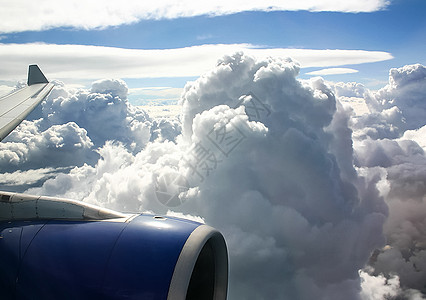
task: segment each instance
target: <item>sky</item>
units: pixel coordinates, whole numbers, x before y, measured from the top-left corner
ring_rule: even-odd
[[[194,1],[142,3],[130,1],[40,1],[36,2],[16,1],[2,3],[0,31],[0,90],[7,94],[24,79],[28,63],[38,63],[55,85],[50,95],[0,145],[0,190],[70,198],[125,212],[144,212],[185,217],[204,222],[220,230],[227,241],[230,265],[229,299],[372,300],[417,300],[426,298],[426,116],[425,1],[333,1]],[[139,104],[157,104],[149,107]]]
[[[124,79],[131,90],[129,98],[134,104],[143,104],[152,99],[177,99],[188,80],[193,80],[211,68],[224,55],[243,49],[255,49],[263,55],[271,55],[270,49],[276,49],[273,55],[290,56],[299,61],[302,67],[299,77],[304,78],[320,75],[330,80],[357,81],[371,88],[379,88],[386,82],[388,69],[414,63],[425,63],[426,43],[425,31],[426,25],[423,15],[426,5],[423,0],[396,0],[352,1],[348,4],[341,1],[279,1],[220,2],[214,5],[208,2],[187,0],[177,5],[167,5],[167,1],[161,1],[155,4],[140,4],[136,1],[91,1],[87,3],[72,1],[40,1],[35,4],[23,0],[2,3],[0,33],[0,56],[4,62],[0,72],[0,79],[8,86],[18,79],[24,79],[25,66],[30,63],[39,63],[49,78],[61,80],[68,84],[88,87],[92,81],[104,77]],[[326,50],[348,50],[344,56]],[[308,54],[297,50],[317,50]],[[193,58],[195,52],[198,59]]]

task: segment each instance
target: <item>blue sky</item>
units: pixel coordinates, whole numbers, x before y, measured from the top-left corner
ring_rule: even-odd
[[[368,12],[312,11],[317,9],[305,9],[289,11],[278,9],[271,11],[253,8],[242,8],[240,12],[235,7],[225,8],[232,13],[211,10],[198,12],[196,8],[192,11],[185,8],[174,15],[170,12],[153,16],[153,11],[143,11],[136,17],[129,15],[128,19],[134,18],[131,24],[126,24],[126,10],[122,13],[124,21],[115,21],[116,15],[107,16],[97,24],[92,24],[96,21],[96,8],[90,13],[90,8],[84,9],[89,12],[76,23],[59,20],[66,8],[61,9],[61,1],[53,2],[54,7],[47,18],[43,10],[33,12],[34,22],[26,24],[18,23],[14,26],[0,27],[0,46],[19,44],[26,49],[21,56],[13,57],[18,50],[0,50],[0,56],[3,61],[10,61],[39,63],[48,74],[70,84],[88,85],[92,81],[98,79],[96,73],[85,76],[90,71],[71,74],[72,69],[78,65],[81,56],[87,57],[83,52],[75,57],[71,54],[52,60],[46,59],[50,54],[40,58],[37,49],[31,50],[33,43],[44,43],[50,45],[84,45],[112,47],[122,49],[179,49],[198,45],[241,44],[264,49],[279,48],[311,49],[322,50],[331,49],[376,51],[389,53],[389,58],[373,59],[367,63],[355,63],[350,59],[344,64],[335,65],[331,63],[329,67],[347,68],[359,72],[324,76],[329,81],[357,81],[371,88],[379,88],[386,83],[390,68],[416,63],[426,64],[426,19],[424,15],[426,11],[426,0],[393,0],[386,2],[378,0],[377,7]],[[206,68],[181,76],[175,73],[169,75],[165,64],[163,73],[155,75],[127,76],[125,70],[117,71],[116,76],[125,79],[130,88],[167,87],[182,88],[187,80],[192,80],[204,72]],[[302,61],[301,78],[310,78],[309,72],[321,70],[328,66],[304,66]],[[17,64],[8,63],[0,74],[5,81],[15,79],[6,68],[18,68]],[[68,77],[55,71],[59,68],[71,70]],[[108,66],[108,58],[97,58],[100,65]],[[4,9],[2,19],[7,18],[11,15],[10,10]],[[133,2],[123,1],[123,6],[127,5],[131,8]],[[157,95],[158,89],[152,94],[153,98],[162,98]],[[49,16],[53,14],[58,14],[58,20]],[[359,5],[362,11],[364,3],[360,0]],[[52,64],[61,64],[62,58],[62,66],[51,67]],[[100,67],[99,76],[105,74]],[[151,97],[145,92],[144,97],[148,99]],[[64,52],[58,47],[56,52]],[[106,2],[99,2],[100,7]],[[70,0],[62,3],[76,2]],[[110,77],[116,75],[111,71]],[[72,18],[72,8],[69,13]],[[186,4],[191,5],[191,0]]]

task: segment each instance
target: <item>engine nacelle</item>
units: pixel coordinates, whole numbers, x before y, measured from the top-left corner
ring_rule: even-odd
[[[216,230],[206,225],[187,220],[170,217],[163,217],[142,214],[124,218],[110,219],[100,221],[44,220],[21,221],[17,220],[0,222],[0,289],[4,299],[197,299],[226,299],[228,278],[228,261],[226,245],[223,236]]]

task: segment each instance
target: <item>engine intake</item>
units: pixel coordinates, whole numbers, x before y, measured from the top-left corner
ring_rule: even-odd
[[[228,279],[228,261],[226,245],[223,236],[212,227],[192,221],[170,217],[160,217],[142,214],[130,217],[100,221],[71,220],[34,220],[28,221],[18,220],[0,222],[0,287],[6,299],[162,299],[166,300],[201,299],[226,300]]]

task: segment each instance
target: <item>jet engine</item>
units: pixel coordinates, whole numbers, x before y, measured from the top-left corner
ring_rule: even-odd
[[[167,300],[184,299],[206,300],[211,299],[226,299],[228,279],[228,261],[226,245],[221,233],[209,226],[188,220],[165,216],[159,216],[144,214],[132,215],[124,214],[72,200],[0,192],[0,289],[3,299],[163,299]]]

